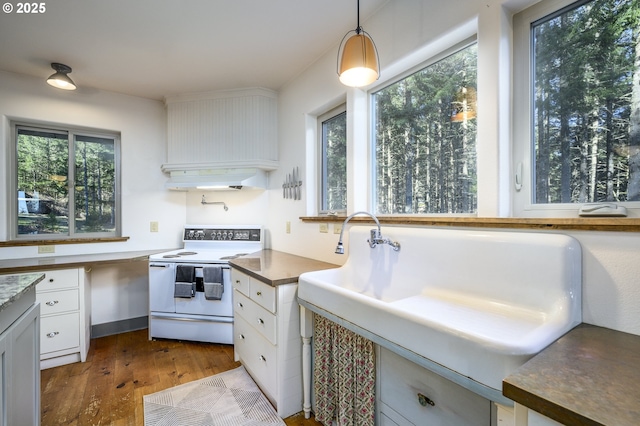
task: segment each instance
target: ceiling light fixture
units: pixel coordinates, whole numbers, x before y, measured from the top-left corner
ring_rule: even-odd
[[[47,79],[47,83],[54,87],[65,90],[75,90],[77,85],[71,80],[67,74],[72,72],[72,68],[64,64],[56,63],[51,63],[51,66],[56,72]]]
[[[374,82],[379,78],[379,61],[377,49],[370,35],[361,28],[360,23],[360,15],[359,0],[357,2],[357,28],[346,33],[341,42],[338,53],[337,70],[341,83],[347,86],[354,87],[358,87],[365,86]],[[355,33],[345,42],[345,40],[352,33]]]

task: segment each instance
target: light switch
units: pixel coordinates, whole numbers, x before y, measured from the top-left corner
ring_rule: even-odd
[[[150,232],[158,232],[159,230],[159,222],[155,221],[151,221],[150,224]]]

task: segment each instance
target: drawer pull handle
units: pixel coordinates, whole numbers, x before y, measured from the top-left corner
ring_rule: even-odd
[[[256,295],[257,293],[257,296],[261,296],[262,294],[262,292],[261,291],[257,291]]]
[[[46,302],[46,305],[51,306],[53,306],[59,303],[59,301],[55,300],[51,301]]]
[[[264,362],[266,362],[266,358],[262,355],[260,355],[259,359]]]
[[[243,304],[240,302],[238,302],[237,305],[238,307],[243,308]]]
[[[421,406],[426,406],[424,407],[428,406],[426,405],[435,406],[435,403],[431,399],[420,393],[417,394],[418,398],[418,402],[419,402]]]
[[[49,282],[54,282],[54,280],[55,279],[51,278],[50,277]]]
[[[235,280],[236,284],[240,284],[241,283],[240,280],[236,280],[236,282]]]
[[[246,337],[242,334],[239,334],[239,338],[242,340],[246,339],[244,338]]]
[[[46,335],[47,337],[52,338],[59,334],[59,332],[55,331],[56,332],[51,332]]]
[[[262,325],[264,324],[264,320],[260,318],[258,318],[258,324]]]

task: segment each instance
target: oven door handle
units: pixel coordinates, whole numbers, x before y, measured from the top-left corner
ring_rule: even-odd
[[[168,264],[149,264],[149,267],[163,268],[167,268],[171,266]]]

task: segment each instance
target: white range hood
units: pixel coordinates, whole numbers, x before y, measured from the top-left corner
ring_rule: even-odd
[[[252,189],[266,189],[268,186],[268,175],[265,170],[258,168],[192,168],[194,167],[180,169],[168,170],[163,165],[163,171],[169,174],[169,179],[164,186],[168,189],[185,191],[192,190],[207,190],[214,191],[229,190]]]

